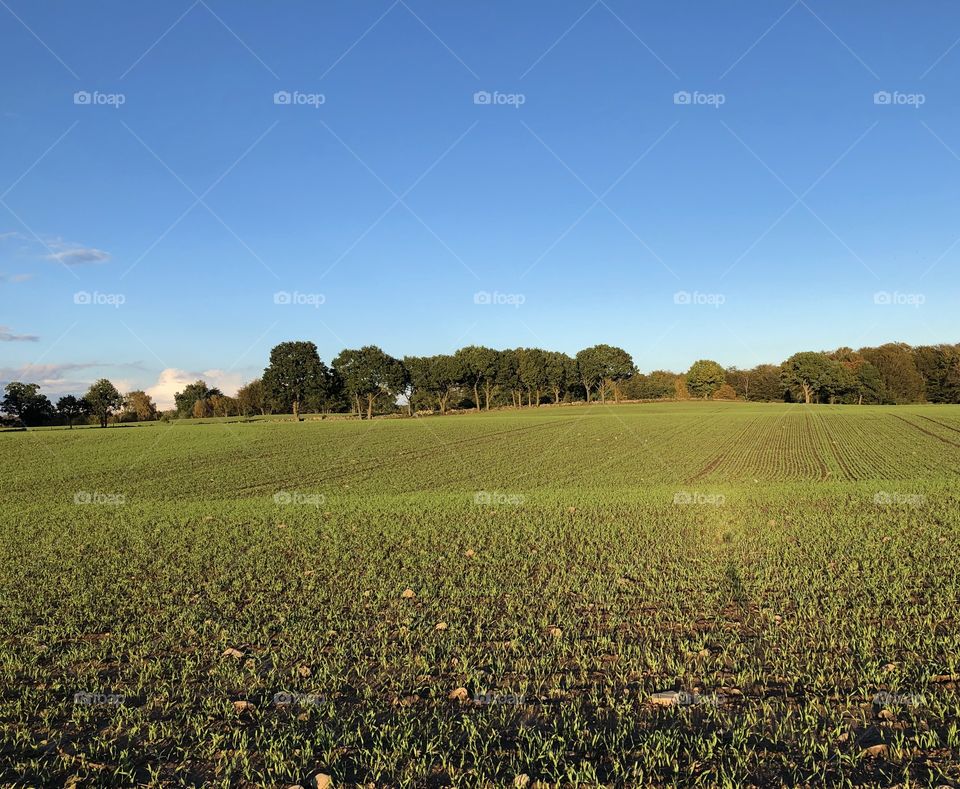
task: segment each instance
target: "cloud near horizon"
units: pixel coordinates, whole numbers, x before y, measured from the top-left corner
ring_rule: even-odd
[[[12,333],[9,326],[4,325],[0,325],[0,342],[35,342],[39,340],[39,336],[33,335],[20,335]]]
[[[241,373],[216,369],[212,369],[199,372],[192,372],[174,368],[167,368],[162,370],[156,383],[145,390],[160,410],[172,409],[175,405],[174,394],[182,390],[188,385],[200,379],[204,380],[209,386],[219,388],[225,395],[234,396],[236,392],[246,381]]]

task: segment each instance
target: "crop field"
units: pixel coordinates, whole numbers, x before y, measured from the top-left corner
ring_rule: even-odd
[[[413,786],[678,785],[960,785],[960,410],[955,406],[860,407],[690,402],[612,406],[551,407],[411,419],[343,420],[233,420],[0,433],[0,783],[24,786],[318,786],[329,775],[335,785]]]

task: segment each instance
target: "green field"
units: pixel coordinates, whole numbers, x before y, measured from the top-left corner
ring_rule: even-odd
[[[0,782],[28,785],[170,785],[290,786],[324,772],[338,784],[437,786],[587,785],[954,784],[960,781],[960,490],[960,408],[953,406],[855,407],[702,402],[532,409],[416,419],[193,422],[0,433],[0,629]],[[661,691],[684,691],[658,705],[650,697]]]

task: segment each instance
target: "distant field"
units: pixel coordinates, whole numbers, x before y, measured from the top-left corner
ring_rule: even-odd
[[[58,785],[77,775],[84,785],[304,785],[319,771],[344,784],[427,785],[599,784],[940,784],[960,781],[960,488],[960,406],[857,407],[699,402],[539,409],[377,421],[215,421],[0,433],[0,724],[0,781]]]

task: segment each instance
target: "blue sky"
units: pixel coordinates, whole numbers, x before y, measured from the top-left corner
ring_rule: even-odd
[[[181,383],[202,373],[228,390],[261,372],[273,344],[288,339],[312,339],[327,362],[343,347],[375,343],[394,355],[447,352],[472,342],[501,347],[536,345],[572,352],[600,341],[624,346],[642,369],[682,369],[701,356],[740,366],[781,360],[794,351],[901,340],[913,343],[957,341],[960,173],[960,9],[953,3],[848,2],[632,3],[623,1],[439,3],[426,0],[256,3],[192,0],[137,4],[3,0],[0,9],[0,205],[0,378],[41,381],[49,395],[76,390],[105,374],[125,388],[145,387],[164,405]]]

